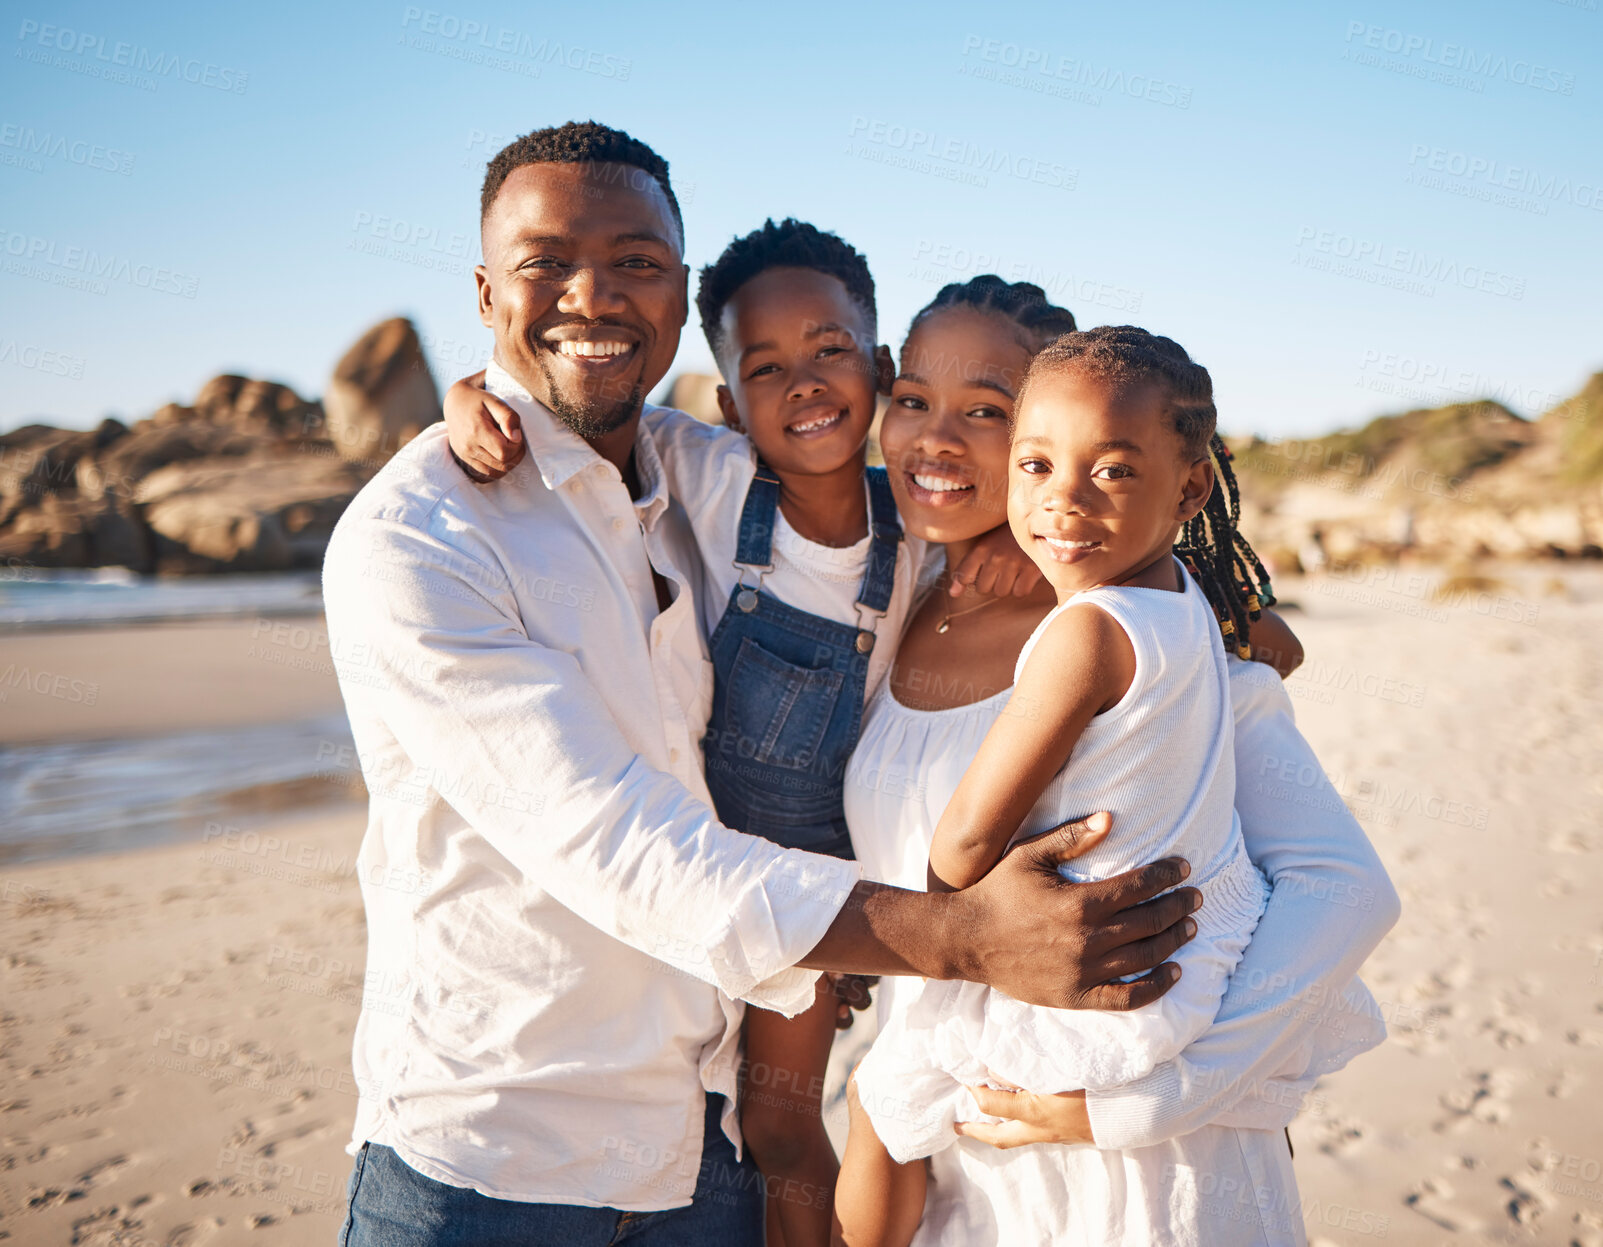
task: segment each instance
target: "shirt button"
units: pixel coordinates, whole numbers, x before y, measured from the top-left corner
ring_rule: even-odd
[[[676,748],[670,748],[669,753],[670,762],[677,762],[679,759],[679,750]]]
[[[614,530],[621,531],[625,526],[625,521],[620,517],[614,517],[612,521],[612,526]]]

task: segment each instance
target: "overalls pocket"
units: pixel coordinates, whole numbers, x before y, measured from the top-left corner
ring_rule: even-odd
[[[807,669],[793,664],[769,652],[748,636],[742,639],[726,686],[728,725],[733,730],[739,755],[763,764],[794,768],[811,767],[822,744],[844,682],[844,672],[831,669]]]

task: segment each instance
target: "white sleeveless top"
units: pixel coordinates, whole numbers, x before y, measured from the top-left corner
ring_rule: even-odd
[[[1129,688],[1116,706],[1092,718],[1073,748],[1071,759],[1047,788],[1020,832],[1020,838],[1105,808],[1114,814],[1114,828],[1105,841],[1061,869],[1065,877],[1083,880],[1102,879],[1175,852],[1189,858],[1194,882],[1214,875],[1242,850],[1239,825],[1234,825],[1234,729],[1228,673],[1218,621],[1189,572],[1176,562],[1184,592],[1124,587],[1101,587],[1081,592],[1051,611],[1024,645],[1015,669],[1016,680],[1023,674],[1038,642],[1066,610],[1089,603],[1112,617],[1126,633],[1135,652],[1136,668]],[[1032,690],[1017,697],[1050,697],[1050,689]]]
[[[1015,672],[1022,677],[1038,640],[1069,607],[1092,603],[1115,619],[1129,637],[1137,661],[1130,687],[1116,706],[1093,718],[1018,833],[1025,837],[1104,808],[1114,813],[1114,830],[1101,845],[1061,868],[1066,878],[1103,879],[1169,854],[1181,854],[1193,864],[1190,882],[1205,893],[1197,937],[1176,954],[1183,978],[1160,1001],[1126,1014],[1036,1008],[975,983],[931,982],[900,1009],[857,1072],[858,1092],[890,1152],[900,1161],[928,1155],[953,1142],[952,1123],[974,1113],[962,1084],[985,1081],[988,1073],[1039,1092],[1111,1088],[1136,1080],[1171,1058],[1211,1024],[1231,974],[1268,900],[1268,885],[1247,857],[1235,811],[1234,728],[1227,667],[1217,622],[1201,591],[1182,569],[1183,592],[1123,587],[1091,589],[1064,602],[1043,620],[1022,651]],[[1008,710],[1028,714],[1028,698],[1043,696],[1037,683],[1018,682]],[[896,871],[905,880],[914,864],[903,860]]]

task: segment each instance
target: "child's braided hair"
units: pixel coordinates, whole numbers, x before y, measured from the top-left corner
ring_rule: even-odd
[[[1217,418],[1210,375],[1177,342],[1133,326],[1107,326],[1060,336],[1036,356],[1021,388],[1017,410],[1030,383],[1042,374],[1075,368],[1122,386],[1150,384],[1161,387],[1167,400],[1167,414],[1189,457],[1212,457],[1217,481],[1202,509],[1183,525],[1173,552],[1189,569],[1214,609],[1226,641],[1243,659],[1251,656],[1248,625],[1275,601],[1268,572],[1237,526],[1240,513],[1239,488],[1231,466],[1232,454],[1216,432]]]

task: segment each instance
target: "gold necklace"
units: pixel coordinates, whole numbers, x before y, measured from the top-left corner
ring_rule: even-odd
[[[948,631],[951,620],[976,612],[996,602],[999,598],[994,597],[976,606],[956,613],[946,612],[934,630],[939,634],[944,634]]]

